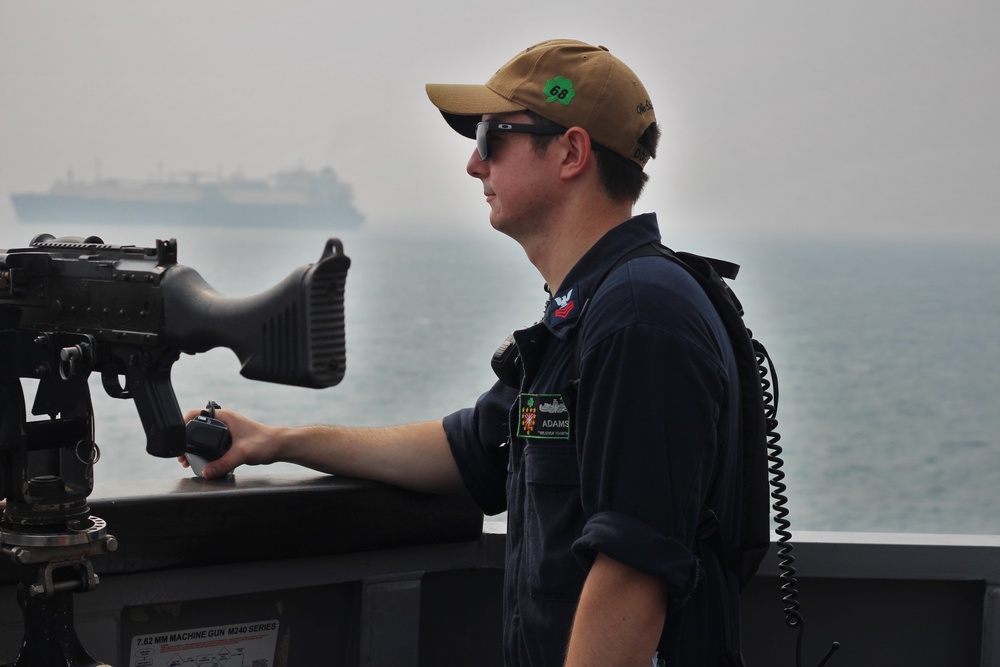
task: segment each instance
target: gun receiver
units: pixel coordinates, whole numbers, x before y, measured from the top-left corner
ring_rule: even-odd
[[[85,381],[91,371],[100,371],[104,388],[113,397],[134,399],[147,439],[146,452],[158,457],[175,457],[185,453],[185,428],[170,380],[170,368],[181,352],[194,354],[218,347],[232,348],[242,363],[241,374],[250,379],[314,388],[333,386],[342,380],[345,368],[343,291],[349,262],[338,239],[329,240],[318,262],[296,269],[283,282],[255,296],[236,298],[221,296],[193,269],[177,264],[177,241],[157,241],[155,248],[103,244],[102,239],[39,235],[27,248],[0,250],[0,333],[6,350],[0,368],[6,382],[10,376],[40,378],[32,415],[79,414],[90,405]]]

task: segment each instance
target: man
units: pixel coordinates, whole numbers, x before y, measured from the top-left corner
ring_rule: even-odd
[[[659,239],[655,215],[632,216],[632,208],[647,179],[642,167],[655,154],[658,132],[650,96],[633,72],[605,49],[569,40],[553,40],[527,49],[502,67],[485,85],[427,85],[428,96],[455,130],[477,141],[466,171],[482,182],[492,226],[516,240],[545,280],[551,297],[542,323],[515,333],[508,353],[495,359],[500,381],[471,407],[434,422],[373,429],[333,427],[282,428],[262,425],[228,411],[216,413],[232,430],[233,446],[227,455],[204,470],[207,477],[222,475],[239,465],[289,461],[330,473],[374,479],[422,491],[467,490],[486,513],[508,512],[505,594],[505,659],[507,665],[723,665],[739,650],[738,583],[697,535],[699,519],[710,506],[730,540],[738,540],[740,479],[739,390],[732,350],[724,329],[706,296],[685,271],[660,257],[639,257],[618,265],[630,251]]]

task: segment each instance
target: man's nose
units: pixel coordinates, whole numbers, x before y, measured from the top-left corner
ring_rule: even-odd
[[[467,163],[466,171],[471,176],[475,178],[482,178],[482,177],[488,169],[488,161],[481,160],[479,156],[478,149],[473,149],[472,153]]]

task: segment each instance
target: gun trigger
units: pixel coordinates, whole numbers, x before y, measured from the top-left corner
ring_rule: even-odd
[[[107,394],[113,398],[124,399],[128,399],[132,398],[132,394],[128,391],[126,382],[126,387],[122,387],[121,381],[116,369],[112,368],[104,368],[101,374],[102,384]]]

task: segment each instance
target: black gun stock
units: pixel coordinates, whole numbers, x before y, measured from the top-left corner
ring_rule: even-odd
[[[163,278],[166,339],[182,352],[197,353],[216,347],[227,347],[234,351],[242,363],[241,374],[250,379],[313,388],[329,387],[340,382],[345,372],[343,288],[350,260],[345,256],[340,240],[330,239],[319,262],[297,269],[278,285],[257,295],[241,298],[224,297],[210,287],[198,273],[187,267],[177,266]]]

